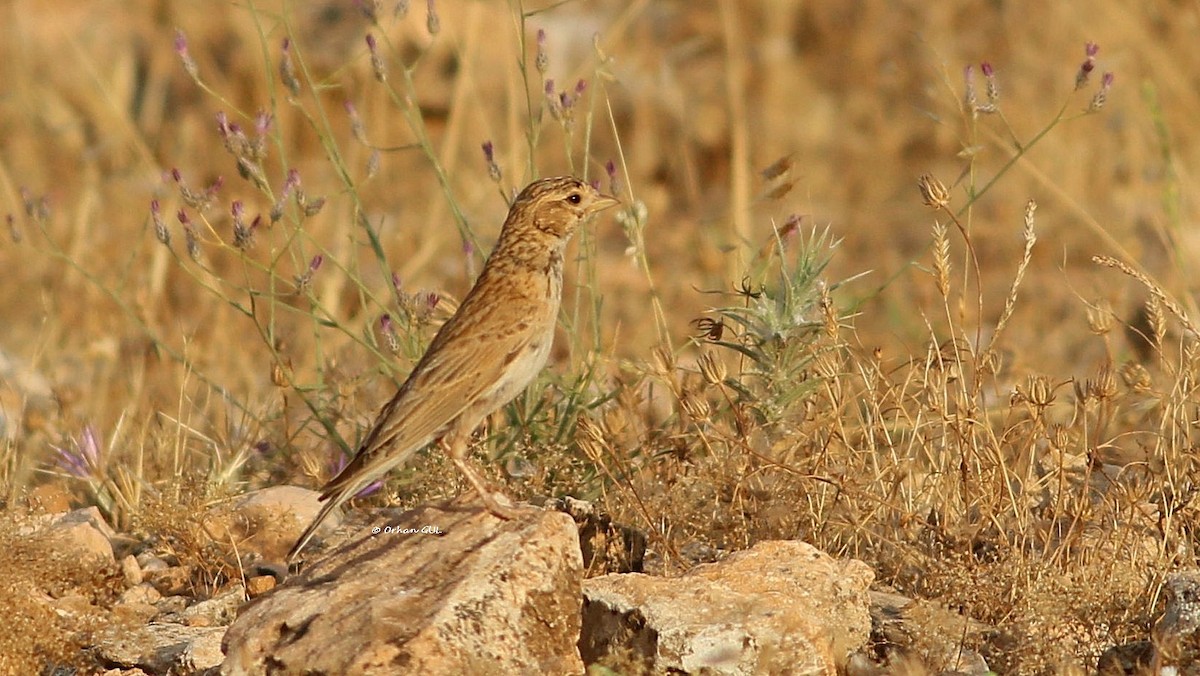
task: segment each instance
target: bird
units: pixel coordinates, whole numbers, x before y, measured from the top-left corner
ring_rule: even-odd
[[[320,500],[325,503],[289,553],[287,561],[294,561],[327,517],[350,498],[393,469],[403,465],[413,453],[439,439],[453,463],[480,496],[488,512],[507,520],[515,514],[497,501],[467,459],[472,431],[489,415],[519,395],[545,366],[551,350],[562,294],[565,247],[579,226],[601,211],[619,204],[618,200],[571,176],[537,179],[524,188],[513,201],[496,244],[474,284],[452,316],[438,330],[425,352],[396,393],[381,409],[352,460],[323,487]]]

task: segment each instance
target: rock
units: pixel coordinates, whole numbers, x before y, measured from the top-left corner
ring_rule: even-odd
[[[181,614],[183,623],[189,626],[228,626],[236,616],[238,610],[246,599],[246,590],[241,584],[237,584],[210,599],[199,602],[185,609]]]
[[[82,523],[89,524],[102,534],[107,540],[116,536],[115,532],[100,512],[96,505],[64,513],[56,519],[55,525],[70,525]]]
[[[608,575],[585,581],[581,651],[588,664],[629,654],[651,673],[758,674],[828,674],[844,667],[851,654],[866,642],[870,629],[868,588],[875,575],[864,563],[854,560],[839,561],[802,542],[763,542],[746,551],[735,553],[722,562],[701,566],[678,578],[659,578],[638,574]]]
[[[581,673],[583,668],[578,651],[582,562],[575,525],[565,514],[529,509],[511,521],[502,521],[474,506],[457,501],[445,506],[419,508],[401,515],[391,528],[406,529],[401,533],[379,531],[341,546],[274,591],[250,602],[231,627],[225,639],[226,658],[221,670],[226,674],[261,673],[269,669],[278,673],[341,674]]]
[[[146,581],[153,585],[163,596],[171,596],[183,594],[192,591],[192,572],[190,566],[176,566],[164,569],[148,570],[145,576]]]
[[[140,565],[135,557],[131,555],[127,555],[120,561],[121,571],[126,583],[130,587],[135,587],[141,584],[144,580],[143,572]]]
[[[69,493],[59,484],[44,484],[35,488],[29,493],[28,500],[30,507],[45,514],[59,514],[67,512],[71,509]]]
[[[153,674],[193,674],[219,666],[223,656],[220,651],[220,644],[225,628],[209,628],[187,627],[175,624],[152,623],[141,627],[125,627],[108,629],[99,635],[96,647],[97,653],[107,666],[130,668],[139,668]]]
[[[253,599],[276,587],[276,577],[269,575],[260,575],[251,577],[247,581],[247,589],[248,595]]]
[[[146,581],[124,591],[118,599],[117,603],[153,604],[162,599],[162,595],[155,587]]]
[[[319,493],[299,487],[286,485],[272,487],[247,493],[211,510],[204,522],[205,531],[214,539],[223,542],[233,542],[241,554],[252,554],[268,560],[283,561],[294,542],[320,510]],[[340,520],[335,517],[327,520],[317,534],[322,536],[334,531]]]
[[[65,513],[39,532],[38,537],[43,538],[57,551],[85,566],[101,565],[115,562],[112,547],[109,540],[112,531],[95,507]]]

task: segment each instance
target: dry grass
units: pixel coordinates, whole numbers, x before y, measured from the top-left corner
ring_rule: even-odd
[[[698,545],[732,551],[766,538],[797,538],[872,563],[882,581],[998,625],[1009,640],[990,659],[999,671],[1032,673],[1093,661],[1103,647],[1149,634],[1166,572],[1194,565],[1197,344],[1191,333],[1195,204],[1188,167],[1200,165],[1194,11],[1169,4],[1004,2],[969,9],[922,3],[610,2],[519,4],[443,1],[434,35],[421,2],[396,19],[388,2],[375,26],[349,3],[225,6],[197,3],[46,3],[8,6],[0,47],[0,211],[12,216],[0,247],[0,351],[50,384],[41,394],[8,368],[0,372],[0,495],[17,511],[28,489],[52,481],[105,510],[118,527],[186,541],[195,528],[164,526],[172,504],[182,520],[223,496],[285,481],[316,486],[357,436],[469,283],[497,232],[510,194],[535,174],[580,173],[609,184],[604,162],[614,161],[627,211],[581,239],[552,370],[492,428],[481,448],[495,457],[494,476],[522,495],[567,493],[599,500],[620,519],[646,529],[656,550],[677,563]],[[450,469],[430,453],[379,493],[406,503],[462,490]],[[543,94],[536,29],[545,29],[546,74],[561,92],[588,83],[562,123]],[[67,472],[53,446],[84,458],[87,425],[96,430],[95,457]],[[1072,91],[1087,40],[1102,47],[1088,84]],[[1101,110],[1085,115],[1106,70],[1117,74]],[[964,65],[974,63],[975,112],[964,93]],[[493,142],[498,181],[479,148]],[[998,92],[989,93],[983,61],[994,66]]]

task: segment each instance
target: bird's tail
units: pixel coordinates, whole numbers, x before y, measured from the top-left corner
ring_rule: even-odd
[[[304,530],[287,556],[288,563],[293,562],[331,513],[345,502],[345,497],[339,496],[330,496],[310,525]]]

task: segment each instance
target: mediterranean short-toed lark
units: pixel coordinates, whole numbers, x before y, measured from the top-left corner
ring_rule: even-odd
[[[404,384],[381,411],[353,460],[325,486],[320,499],[326,503],[310,526],[303,532],[288,557],[293,560],[331,512],[371,483],[407,460],[410,455],[439,437],[447,447],[452,461],[477,491],[490,513],[509,519],[511,512],[499,504],[466,458],[471,434],[484,418],[519,394],[544,366],[549,355],[562,294],[564,250],[577,226],[594,214],[619,203],[572,176],[540,179],[527,186],[513,202],[496,246],[476,282],[453,316],[442,326]]]

